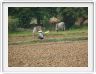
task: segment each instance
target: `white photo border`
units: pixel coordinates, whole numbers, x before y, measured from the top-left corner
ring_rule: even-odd
[[[94,19],[94,72],[96,72],[96,0],[94,3],[94,16],[95,14]]]
[[[3,0],[3,2],[91,2],[95,0],[93,0]]]
[[[2,48],[2,27],[1,20],[2,22],[1,18],[2,20],[1,13],[1,5],[2,7],[1,3],[0,1],[0,72],[2,68],[1,65],[1,58],[2,54],[1,56],[2,52],[1,54]]]
[[[94,50],[93,49],[94,45],[93,47],[94,40],[93,42],[94,36],[93,32],[94,34],[94,3],[93,1],[91,2],[57,2],[59,3],[55,2],[2,2],[2,25],[3,25],[2,28],[3,29],[2,32],[3,43],[2,50],[3,55],[2,59],[3,57],[2,62],[3,60],[2,64],[3,66],[2,68],[3,72],[22,72],[26,73],[24,72],[39,73],[41,72],[46,73],[57,73],[72,72],[91,72],[95,71],[92,69],[94,68],[93,65],[94,64],[93,57],[94,53],[93,52]],[[88,7],[88,67],[8,67],[8,7],[51,7],[49,6],[53,7]],[[58,6],[57,5],[58,3]],[[28,6],[25,6],[26,5]]]

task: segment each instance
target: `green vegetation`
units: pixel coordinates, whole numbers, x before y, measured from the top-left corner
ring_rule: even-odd
[[[85,33],[83,32],[88,33],[87,30],[88,32],[88,28],[89,27],[85,26],[84,27],[76,29],[72,29],[65,31],[58,31],[60,32],[53,31],[49,32],[48,36],[49,35],[75,35],[73,34],[77,35],[75,34],[80,35],[80,32],[82,36],[82,33]],[[22,31],[10,32],[9,31],[9,36],[13,36],[11,35],[16,36],[26,36],[30,35],[28,36],[32,35],[32,29],[26,29]],[[37,34],[37,33],[36,32],[36,34]]]
[[[20,41],[17,40],[16,42],[10,42],[9,40],[9,44],[13,45],[22,44],[33,44],[42,43],[55,42],[68,41],[77,41],[82,40],[80,41],[84,40],[88,40],[88,34],[87,30],[88,32],[87,28],[81,28],[83,29],[78,28],[80,29],[75,29],[74,31],[74,29],[66,31],[63,32],[63,31],[58,32],[54,31],[48,32],[50,33],[46,35],[46,39],[42,40],[36,39],[31,39],[27,40],[26,38],[23,42],[22,40]],[[32,32],[30,31],[25,31],[23,32],[14,32],[9,34],[9,37],[14,37],[12,38],[17,37],[28,37],[32,36]],[[54,38],[54,36],[58,36],[56,37],[58,38]],[[37,37],[37,34],[34,36]],[[57,37],[60,36],[61,38]]]
[[[87,40],[88,40],[88,8],[86,7],[9,7],[8,10],[8,38],[9,38],[8,40],[9,44],[31,44],[40,43],[53,42],[70,41]],[[45,39],[43,40],[39,40],[38,37],[38,33],[34,33],[36,34],[34,36],[32,32],[34,26],[42,26],[43,28],[43,32],[47,31],[49,30],[50,32],[49,33],[45,35]],[[61,21],[65,23],[65,26],[66,30],[64,31],[60,31],[56,32],[55,29],[56,23],[61,22]],[[54,20],[52,22],[52,18],[55,18],[55,23]],[[50,20],[51,18],[51,22]]]
[[[59,19],[60,21],[65,22],[66,28],[68,30],[76,25],[80,27],[81,26],[85,24],[84,22],[87,20],[88,20],[88,8],[86,7],[9,7],[8,10],[8,17],[9,21],[8,19],[9,32],[18,31],[19,31],[18,28],[22,28],[26,29],[24,28],[30,29],[31,27],[31,29],[35,26],[37,25],[42,26],[44,26],[46,30],[47,29],[53,30],[55,26],[53,26],[50,22],[49,24],[49,19],[53,17],[55,17]]]

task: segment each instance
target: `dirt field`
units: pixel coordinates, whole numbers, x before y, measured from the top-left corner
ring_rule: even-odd
[[[29,44],[9,45],[8,58],[8,66],[13,67],[87,67],[88,65],[88,46],[87,42],[88,44],[87,40],[83,40],[79,41],[71,41],[55,42],[42,43],[34,44]]]
[[[35,38],[31,35],[29,36],[14,36],[16,37],[10,36],[9,39],[10,44],[11,42],[14,43],[19,41],[23,41],[22,42],[26,40],[28,41],[33,40],[37,40],[39,38],[35,37]],[[47,36],[48,39],[53,38],[64,38],[64,36],[58,35],[56,36]]]

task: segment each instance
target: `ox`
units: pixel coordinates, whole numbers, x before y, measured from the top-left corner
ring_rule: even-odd
[[[40,31],[42,31],[42,27],[40,26],[35,26],[33,29],[33,33]]]
[[[35,33],[39,31],[42,31],[42,27],[40,26],[35,26],[33,29],[33,37],[35,40]]]
[[[58,30],[63,30],[64,32],[65,28],[65,23],[63,22],[58,22],[60,23],[56,23],[56,30],[58,33]]]

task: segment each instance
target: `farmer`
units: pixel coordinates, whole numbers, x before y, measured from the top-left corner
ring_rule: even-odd
[[[42,31],[38,31],[38,38],[42,40],[43,38],[44,40],[44,33]]]
[[[40,31],[38,31],[38,38],[42,40],[43,38],[44,40],[45,35],[49,33],[49,30],[45,32],[42,32],[42,30]]]

